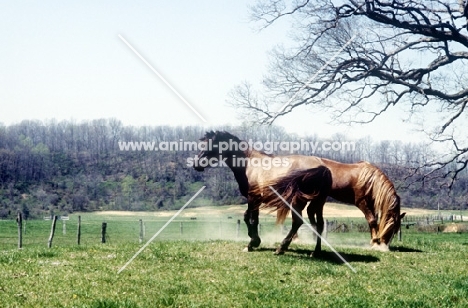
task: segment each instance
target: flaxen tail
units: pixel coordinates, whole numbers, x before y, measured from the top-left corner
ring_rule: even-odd
[[[297,170],[275,181],[269,183],[262,187],[262,200],[263,204],[259,207],[262,209],[268,208],[274,211],[277,210],[277,223],[283,223],[287,216],[290,210],[290,208],[283,200],[279,198],[275,191],[279,193],[289,204],[293,206],[298,202],[304,202],[304,203],[320,196],[327,196],[332,186],[332,178],[330,170],[324,166],[319,166],[319,167],[303,170]]]

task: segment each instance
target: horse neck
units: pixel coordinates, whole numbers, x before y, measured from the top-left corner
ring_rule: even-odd
[[[233,173],[237,182],[239,186],[239,189],[242,195],[247,198],[248,195],[249,185],[248,179],[246,173],[246,165],[233,164],[233,160],[239,158],[244,159],[250,156],[249,152],[240,151],[237,151],[229,153],[226,163]]]
[[[257,151],[253,150],[249,150],[245,151],[237,151],[226,153],[226,155],[222,157],[227,157],[226,164],[232,171],[239,186],[240,191],[243,196],[247,198],[249,189],[249,183],[246,171],[246,168],[249,162],[244,161],[242,165],[239,161],[236,161],[236,164],[233,163],[234,159],[248,159],[254,157],[262,157],[267,155]]]

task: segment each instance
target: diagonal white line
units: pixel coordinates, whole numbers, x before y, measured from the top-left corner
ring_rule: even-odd
[[[156,234],[154,234],[152,238],[134,254],[134,256],[116,273],[119,274],[138,256],[154,239],[155,239],[180,213],[206,188],[206,186],[203,186],[196,194],[187,201],[185,205],[174,214]]]
[[[333,248],[329,242],[325,239],[309,224],[305,221],[301,214],[298,213],[281,195],[271,186],[268,187],[288,206],[291,210],[295,214],[299,217],[300,217],[304,224],[318,236],[342,261],[356,274],[356,270],[351,266],[349,262],[348,262]]]
[[[156,69],[149,63],[146,60],[131,44],[127,42],[123,36],[119,34],[118,36],[135,54],[153,71],[166,85],[168,87],[195,113],[202,121],[206,123],[207,122],[205,118],[183,97]]]
[[[297,96],[304,89],[309,86],[318,75],[338,56],[341,51],[345,48],[355,39],[357,35],[355,35],[349,39],[333,56],[333,57],[328,60],[307,82],[282,106],[276,113],[276,114],[270,121],[270,123],[274,121],[279,115]]]

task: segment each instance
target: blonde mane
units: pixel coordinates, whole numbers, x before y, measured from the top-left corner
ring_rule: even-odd
[[[400,210],[399,198],[393,184],[381,170],[370,164],[368,162],[359,175],[358,181],[356,186],[361,188],[365,193],[366,196],[371,199],[374,206],[375,214],[378,214],[379,218],[379,232],[378,237],[380,238],[388,232],[392,231],[393,227],[397,221]]]

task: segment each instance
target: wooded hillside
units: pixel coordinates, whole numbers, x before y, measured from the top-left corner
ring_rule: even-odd
[[[237,184],[229,168],[213,168],[200,173],[187,166],[187,158],[196,155],[196,151],[124,151],[119,148],[119,142],[153,142],[196,141],[204,135],[206,129],[201,127],[186,127],[148,126],[140,127],[124,126],[120,121],[113,119],[103,119],[86,122],[50,121],[45,123],[38,121],[26,121],[10,126],[0,125],[0,218],[13,217],[18,209],[27,217],[70,213],[74,211],[111,210],[151,210],[180,208],[202,185],[207,185],[207,190],[194,202],[195,206],[241,203],[245,202],[238,191]],[[434,153],[426,145],[405,143],[398,141],[373,141],[368,138],[353,140],[350,136],[336,135],[330,141],[355,141],[356,151],[332,151],[314,154],[344,162],[366,160],[382,168],[394,182],[401,197],[403,206],[414,207],[437,208],[437,203],[444,209],[466,209],[467,200],[468,173],[462,173],[449,194],[447,190],[441,187],[445,180],[418,181],[419,170],[410,179],[404,180],[420,163],[430,159]],[[209,129],[227,130],[245,140],[264,141],[297,141],[302,138],[308,141],[321,141],[319,132],[306,136],[289,135],[280,127],[246,127],[214,127]],[[299,154],[313,155],[309,152],[303,151]]]

